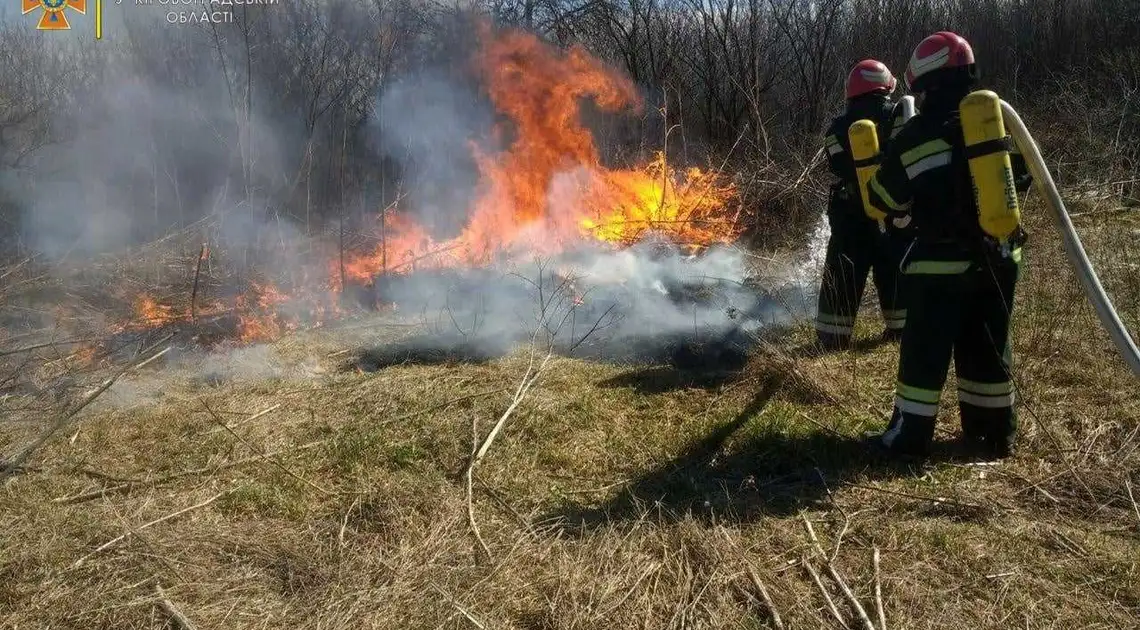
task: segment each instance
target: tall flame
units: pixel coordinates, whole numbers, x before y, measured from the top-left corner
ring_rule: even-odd
[[[450,240],[437,243],[423,227],[407,217],[387,216],[381,247],[346,262],[346,276],[362,282],[383,271],[402,273],[417,267],[488,265],[498,255],[514,253],[553,254],[577,243],[592,242],[619,246],[634,242],[650,232],[662,233],[679,243],[702,246],[732,240],[740,233],[732,214],[736,187],[719,173],[694,168],[674,173],[662,152],[641,169],[607,169],[602,163],[592,135],[581,120],[580,101],[590,97],[603,112],[641,111],[644,105],[631,81],[603,64],[579,46],[563,53],[522,31],[495,32],[486,26],[480,28],[481,47],[475,66],[497,111],[511,120],[510,130],[496,129],[496,135],[514,137],[507,150],[493,155],[473,143],[471,149],[480,174],[478,191],[461,234]]]
[[[735,185],[716,171],[672,169],[662,151],[641,168],[611,169],[603,165],[592,135],[581,120],[580,102],[588,98],[605,112],[641,111],[644,106],[633,83],[577,46],[562,52],[521,31],[494,31],[484,24],[479,30],[481,48],[473,63],[495,108],[510,121],[510,128],[496,128],[493,136],[513,138],[506,150],[491,153],[473,142],[470,146],[480,177],[465,225],[457,237],[442,242],[434,240],[428,230],[405,213],[382,213],[380,243],[373,251],[330,258],[327,277],[295,293],[285,293],[272,283],[254,284],[247,293],[232,300],[198,305],[196,310],[164,306],[147,294],[135,299],[135,316],[122,330],[149,329],[222,315],[237,315],[236,336],[245,341],[270,340],[302,325],[317,325],[340,312],[334,296],[344,290],[340,276],[366,283],[380,273],[404,273],[425,268],[489,265],[502,255],[551,255],[581,245],[627,246],[653,232],[682,245],[699,247],[733,240],[740,232],[737,226],[738,199]]]

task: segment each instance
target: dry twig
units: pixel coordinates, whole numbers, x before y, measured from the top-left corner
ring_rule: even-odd
[[[466,492],[467,512],[468,520],[477,541],[485,554],[487,558],[492,558],[491,553],[489,548],[482,536],[478,527],[474,513],[473,498],[473,474],[474,466],[470,465],[466,470],[465,478],[466,482]],[[473,463],[478,443],[478,426],[477,415],[473,414],[472,419],[472,451],[471,455]]]
[[[772,618],[774,624],[778,630],[784,630],[785,627],[779,614],[766,588],[752,566],[748,566],[748,574],[750,579],[757,590],[768,610]]]
[[[146,359],[130,365],[109,378],[95,390],[89,394],[73,409],[55,420],[48,429],[35,441],[9,461],[0,463],[0,483],[15,474],[26,462],[30,456],[47,442],[75,416],[111,387],[116,381],[131,370],[139,369],[169,352],[170,346],[165,349],[150,355]],[[151,352],[174,336],[170,334],[162,340],[146,349],[143,354]]]
[[[192,511],[208,506],[226,494],[233,490],[217,494],[202,502],[151,521],[135,529],[129,530],[125,533],[101,545],[91,552],[77,560],[72,566],[73,569],[79,567],[90,558],[112,547],[130,536],[150,527],[172,519]]]
[[[831,596],[828,592],[821,579],[806,557],[802,558],[802,564],[816,585],[818,589],[823,596],[828,609],[837,622],[844,628],[851,628],[843,618],[838,609]]]
[[[816,551],[824,563],[826,569],[843,593],[860,618],[867,630],[876,630],[865,610],[828,557],[816,535],[810,521],[805,516],[801,515],[805,528]]]
[[[887,626],[885,616],[885,611],[882,598],[880,562],[880,552],[877,546],[873,550],[872,559],[875,583],[875,600],[876,608],[879,624],[879,630],[887,630]]]
[[[309,480],[302,477],[294,472],[264,450],[256,447],[247,440],[228,427],[225,423],[208,405],[204,400],[200,400],[202,405],[215,422],[225,430],[232,436],[252,450],[257,451],[277,467],[291,477],[312,488],[326,495],[332,495],[334,493]]]
[[[77,338],[71,339],[54,341],[37,344],[4,351],[0,351],[0,357],[8,356],[21,353],[47,348],[64,345],[69,345],[87,343],[99,340],[95,338]]]
[[[297,446],[292,446],[266,453],[216,465],[173,473],[153,480],[119,480],[124,482],[116,485],[72,496],[53,499],[53,503],[68,504],[76,504],[105,496],[122,492],[128,492],[138,487],[155,486],[185,478],[219,471],[279,456],[285,453],[309,449],[327,443],[328,439],[311,442]],[[85,473],[106,478],[110,477],[94,471],[84,471]]]
[[[216,427],[209,432],[210,434],[225,430],[230,430],[243,423],[247,423],[262,417],[281,408],[282,404],[279,403],[256,413],[246,418],[236,421],[232,424],[226,424],[220,427]]]
[[[465,473],[468,504],[468,518],[474,534],[488,558],[492,557],[489,549],[482,537],[475,521],[472,498],[473,473],[475,468],[487,453],[494,439],[501,430],[510,416],[540,377],[544,369],[553,355],[553,348],[550,348],[541,363],[535,368],[533,354],[527,369],[516,391],[511,403],[501,416],[481,445],[472,455]]]
[[[171,602],[162,588],[157,582],[154,586],[155,593],[158,598],[158,603],[160,607],[170,618],[175,625],[183,630],[197,630],[192,622]]]
[[[778,630],[784,630],[784,624],[766,588],[750,562],[745,558],[743,558],[743,553],[722,526],[717,529],[728,544],[737,550],[741,554],[746,566],[748,577],[754,586],[772,618],[774,624]]]
[[[1127,491],[1137,518],[1138,524],[1140,526],[1140,504],[1139,506],[1136,499],[1134,496],[1130,480],[1127,478],[1125,478],[1125,482]]]
[[[190,301],[191,320],[196,323],[197,321],[197,298],[199,283],[201,269],[203,261],[207,257],[208,248],[207,244],[203,243],[200,249],[196,264]]]

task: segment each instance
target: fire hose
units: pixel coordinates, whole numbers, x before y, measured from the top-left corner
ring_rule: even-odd
[[[1003,120],[1025,159],[1034,181],[1038,183],[1057,225],[1060,229],[1064,248],[1085,293],[1095,309],[1102,325],[1108,333],[1117,349],[1135,375],[1140,376],[1140,351],[1116,311],[1099,280],[1076,232],[1060,195],[1036,143],[1018,114],[1004,99],[1001,103]]]

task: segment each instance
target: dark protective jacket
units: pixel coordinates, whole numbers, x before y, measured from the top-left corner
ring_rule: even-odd
[[[893,220],[910,216],[909,228],[916,239],[908,260],[954,261],[959,262],[976,260],[986,244],[997,246],[998,242],[981,231],[957,106],[969,91],[968,87],[962,86],[955,89],[929,92],[920,112],[903,126],[883,154],[879,169],[868,185],[869,201]],[[1011,159],[1018,193],[1027,190],[1032,182],[1023,157],[1014,144]],[[1020,228],[1009,243],[1015,248],[1025,239]]]
[[[828,212],[833,219],[840,217],[846,219],[861,217],[870,222],[862,207],[854,163],[850,150],[848,134],[849,127],[858,120],[867,119],[876,122],[881,154],[890,143],[890,139],[901,130],[902,108],[890,101],[886,94],[870,94],[850,100],[845,112],[833,120],[826,133],[825,145],[830,171],[840,180],[833,185]]]

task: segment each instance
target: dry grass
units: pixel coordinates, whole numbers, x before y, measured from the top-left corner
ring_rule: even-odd
[[[847,625],[864,627],[810,545],[802,519],[810,520],[828,557],[874,621],[873,548],[880,550],[883,605],[889,628],[1133,627],[1140,613],[1140,507],[1140,395],[1061,261],[1055,231],[1036,218],[1018,299],[1016,336],[1023,439],[1018,457],[997,467],[973,466],[947,455],[921,468],[883,463],[862,453],[849,437],[881,424],[889,409],[897,346],[885,345],[814,359],[798,350],[811,339],[807,328],[756,354],[742,375],[697,378],[665,367],[631,367],[555,358],[473,474],[473,508],[489,558],[470,530],[464,474],[474,445],[504,412],[529,362],[525,352],[483,363],[409,363],[369,373],[350,367],[357,349],[404,335],[398,326],[294,335],[249,358],[289,367],[270,377],[201,379],[201,369],[152,366],[121,384],[133,397],[101,401],[33,458],[33,468],[0,488],[0,628],[176,628],[171,609],[199,628],[775,628],[757,580],[788,629],[838,626],[804,563],[810,562]],[[1135,214],[1085,217],[1078,222],[1105,282],[1133,331],[1140,325]],[[39,425],[15,421],[0,423],[0,452],[15,452]],[[957,433],[952,388],[946,388],[941,440]],[[864,338],[878,333],[872,321],[859,324]]]

